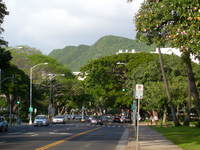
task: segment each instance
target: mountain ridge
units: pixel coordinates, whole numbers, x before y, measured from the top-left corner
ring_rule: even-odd
[[[102,37],[94,43],[95,44],[89,45],[81,44],[77,46],[66,46],[62,49],[55,49],[51,52],[49,54],[50,57],[52,57],[62,64],[69,68],[73,71],[79,71],[80,67],[86,64],[91,60],[96,59],[100,57],[106,56],[113,55],[121,49],[126,50],[130,50],[134,49],[137,51],[151,51],[155,50],[155,46],[149,46],[141,42],[127,38],[112,35],[108,35]]]

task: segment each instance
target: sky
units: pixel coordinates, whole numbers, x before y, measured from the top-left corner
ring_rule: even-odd
[[[3,27],[5,30],[3,34],[4,39],[9,42],[9,46],[25,45],[36,48],[42,51],[43,54],[48,54],[54,49],[58,49],[66,47],[64,46],[74,45],[76,46],[82,44],[92,45],[100,38],[106,35],[113,35],[125,37],[132,39],[136,38],[135,37],[134,16],[137,12],[143,0],[135,0],[131,3],[127,3],[126,0],[3,0],[5,3],[10,14],[6,16],[3,25]]]

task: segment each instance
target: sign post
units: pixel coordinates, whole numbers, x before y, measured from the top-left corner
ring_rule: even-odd
[[[33,112],[33,107],[29,107],[29,112]]]
[[[143,84],[136,84],[135,97],[137,100],[137,111],[136,115],[137,113],[136,117],[137,121],[136,126],[137,124],[136,129],[136,150],[138,150],[138,146],[139,142],[138,144],[139,140],[139,127],[140,113],[140,100],[143,99],[143,91],[144,89]]]
[[[136,118],[137,107],[137,103],[134,99],[133,102],[133,103],[131,107],[132,111],[132,124],[134,125],[135,129],[136,132]],[[136,134],[135,132],[135,137],[136,135]]]

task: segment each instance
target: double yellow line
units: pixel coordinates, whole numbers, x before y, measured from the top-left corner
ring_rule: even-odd
[[[87,134],[91,132],[95,131],[101,128],[100,126],[99,128],[97,128],[85,131],[71,136],[62,140],[59,140],[47,145],[34,149],[37,150],[45,150],[49,148],[54,147],[65,142],[70,140],[74,138],[82,135]]]

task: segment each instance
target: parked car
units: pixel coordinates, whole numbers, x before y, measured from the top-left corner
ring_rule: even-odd
[[[115,122],[120,123],[121,121],[120,120],[120,116],[115,116],[113,120],[113,122]]]
[[[122,123],[131,123],[131,118],[127,116],[121,116],[120,121]]]
[[[73,118],[74,117],[70,114],[66,114],[65,117],[67,120],[72,120]]]
[[[76,120],[81,120],[82,118],[82,116],[80,115],[75,115],[74,118]]]
[[[0,131],[3,132],[7,132],[8,130],[8,124],[4,117],[2,116],[0,116]]]
[[[34,126],[48,126],[49,124],[49,120],[47,116],[45,115],[37,115],[35,118],[34,122]]]
[[[65,116],[61,115],[56,115],[58,116],[54,116],[52,119],[52,123],[56,123],[54,124],[58,123],[62,123],[62,124],[66,123],[67,119]]]
[[[102,125],[104,124],[102,118],[99,116],[95,116],[97,117],[93,117],[90,121],[91,124]]]
[[[113,121],[113,117],[109,115],[106,116],[107,122],[112,122]]]

